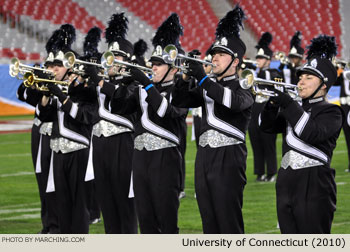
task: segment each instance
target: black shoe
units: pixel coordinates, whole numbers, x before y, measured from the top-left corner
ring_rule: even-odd
[[[275,182],[276,180],[276,175],[268,175],[266,176],[264,181],[269,182]]]
[[[266,177],[265,175],[257,175],[256,181],[259,182],[264,182]]]
[[[48,234],[51,233],[47,230],[44,230],[44,229],[40,231],[39,230],[38,234]]]
[[[179,199],[185,198],[186,196],[186,195],[185,191],[181,191],[179,195]]]

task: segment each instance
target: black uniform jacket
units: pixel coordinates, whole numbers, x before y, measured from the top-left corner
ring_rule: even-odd
[[[179,79],[176,84],[173,94],[172,104],[179,107],[194,108],[202,106],[202,120],[200,130],[200,134],[201,134],[208,130],[212,129],[243,142],[245,142],[245,135],[251,116],[251,107],[254,102],[253,97],[250,91],[241,88],[239,82],[237,75],[233,75],[224,78],[219,81],[209,78],[205,79],[202,85],[193,89],[189,89],[189,82],[185,82],[183,79]]]
[[[96,121],[97,110],[98,108],[96,94],[94,87],[85,87],[81,84],[76,87],[70,86],[68,93],[69,98],[63,106],[56,97],[50,97],[49,103],[45,106],[42,106],[40,102],[36,109],[40,120],[45,121],[53,121],[52,139],[61,137],[89,146],[91,135],[92,123]]]
[[[99,108],[98,109],[98,121],[100,120],[104,120],[118,126],[122,126],[134,131],[135,114],[125,115],[113,114],[111,111],[111,97],[102,92],[101,93],[101,88],[97,87],[97,96]],[[119,77],[113,78],[109,81],[104,80],[106,81],[104,82],[109,84],[114,85],[115,90],[116,89],[121,85],[128,85],[132,84],[133,80],[129,77],[117,76]]]
[[[282,110],[268,102],[261,114],[261,119],[260,128],[267,133],[284,133],[283,146],[283,155],[291,149],[306,156],[313,159],[317,159],[325,165],[329,167],[334,149],[336,146],[336,141],[339,135],[344,119],[344,114],[342,109],[337,105],[326,102],[322,96],[317,98],[303,100],[301,106],[295,100]]]
[[[157,84],[146,91],[142,86],[134,84],[126,85],[119,85],[117,89],[113,86],[111,84],[105,83],[101,91],[103,93],[112,98],[110,104],[112,113],[122,115],[132,114],[136,112],[135,129],[135,137],[147,132],[179,145],[181,133],[181,121],[186,117],[188,110],[186,109],[176,107],[171,104],[172,96],[172,92],[174,85],[173,81]]]

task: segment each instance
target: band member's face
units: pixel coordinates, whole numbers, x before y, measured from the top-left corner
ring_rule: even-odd
[[[292,65],[296,66],[300,66],[302,62],[302,59],[298,57],[289,57],[289,59]]]
[[[66,78],[67,80],[68,76],[67,74],[66,77],[65,75],[67,70],[65,67],[57,65],[51,65],[47,67],[47,69],[53,71],[55,74],[55,79],[58,80],[63,80],[61,79],[65,76],[65,80]]]
[[[167,72],[169,67],[167,64],[162,64],[158,62],[152,62],[152,66],[153,74],[152,80],[156,83],[161,81]],[[165,78],[163,82],[169,81],[169,80],[173,79],[173,73],[172,75],[173,70],[171,70],[168,74],[166,78]]]
[[[231,62],[232,60],[232,56],[226,53],[222,52],[218,52],[214,54],[213,53],[212,63],[216,66],[214,67],[213,68],[213,73],[215,74],[219,74],[223,72]],[[224,75],[226,76],[231,75],[235,73],[236,66],[237,64],[235,63],[236,59],[235,59],[234,63],[232,63],[231,67],[228,69]],[[238,58],[237,61],[238,63]]]
[[[109,76],[114,76],[118,74],[120,70],[121,67],[119,66],[114,65],[113,67],[109,68],[108,73]],[[122,61],[125,59],[121,56],[115,56],[115,59],[121,61]]]
[[[268,67],[269,63],[269,62],[270,61],[265,58],[256,58],[257,66],[257,68],[262,69],[266,67]]]
[[[297,86],[298,86],[298,90],[299,96],[303,99],[310,97],[319,86],[321,83],[321,79],[320,79],[314,75],[313,75],[305,73],[300,75],[299,80]],[[322,87],[314,97],[317,97],[322,96],[325,94],[326,86],[324,83]]]

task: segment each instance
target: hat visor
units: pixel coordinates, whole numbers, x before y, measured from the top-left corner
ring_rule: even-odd
[[[153,62],[157,62],[163,64],[168,64],[163,60],[164,59],[158,56],[150,56],[152,57],[148,60],[153,63]]]
[[[300,76],[300,75],[304,74],[304,73],[313,75],[317,77],[323,81],[324,80],[323,76],[319,73],[320,72],[316,70],[318,69],[314,69],[309,67],[306,67],[302,68],[296,71],[298,72],[296,73],[299,78]]]
[[[267,55],[256,55],[256,57],[254,58],[259,59],[260,58],[261,59],[265,59],[270,60],[270,57]]]
[[[224,53],[228,54],[232,56],[233,54],[232,50],[229,49],[223,46],[213,46],[209,53],[210,54],[212,55],[216,53]]]

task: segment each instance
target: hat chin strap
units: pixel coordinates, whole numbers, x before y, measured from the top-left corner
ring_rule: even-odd
[[[322,81],[321,83],[315,91],[307,98],[305,99],[310,99],[314,98],[314,97],[321,88],[323,86],[324,82]]]
[[[235,58],[232,56],[232,59],[230,63],[225,69],[222,73],[215,75],[218,77],[222,76],[223,74],[227,72],[227,71],[231,66]]]
[[[155,84],[162,84],[165,79],[169,73],[171,69],[171,68],[168,64],[168,69],[166,73],[160,81]]]

